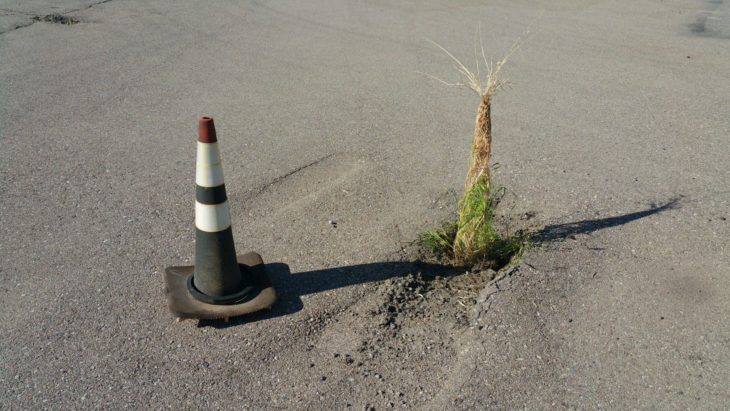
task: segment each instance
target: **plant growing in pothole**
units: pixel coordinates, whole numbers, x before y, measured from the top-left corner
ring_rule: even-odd
[[[450,83],[430,75],[426,75],[448,86],[464,87],[476,93],[480,99],[471,149],[470,161],[464,185],[464,193],[458,204],[458,217],[456,221],[444,224],[441,228],[425,231],[418,241],[436,254],[453,258],[457,264],[472,265],[482,261],[492,261],[498,266],[506,265],[524,250],[526,237],[520,234],[509,236],[500,235],[493,225],[494,210],[498,202],[497,191],[491,186],[490,163],[492,152],[491,104],[494,94],[507,83],[500,78],[500,71],[509,58],[517,49],[521,42],[522,36],[512,46],[505,56],[495,63],[488,61],[480,41],[481,55],[486,71],[486,78],[482,79],[478,54],[475,47],[476,74],[451,53],[439,44],[432,42],[449,56],[455,63],[464,80],[456,83]]]

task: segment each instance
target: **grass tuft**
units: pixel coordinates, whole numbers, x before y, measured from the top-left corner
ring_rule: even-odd
[[[431,252],[432,254],[441,259],[444,258],[449,259],[453,259],[453,243],[458,227],[458,222],[454,221],[444,223],[440,228],[430,229],[421,234],[417,240],[417,244]]]
[[[505,188],[499,188],[488,195],[486,184],[476,184],[459,202],[460,213],[457,220],[444,223],[441,227],[428,230],[420,235],[417,244],[439,259],[449,261],[456,265],[463,266],[483,265],[496,270],[505,266],[516,264],[522,256],[529,244],[529,234],[522,232],[506,235],[497,230],[494,225],[494,211]]]

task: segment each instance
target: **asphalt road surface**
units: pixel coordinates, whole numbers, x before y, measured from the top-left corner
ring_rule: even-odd
[[[554,1],[252,1],[0,1],[0,409],[344,409],[602,408],[721,409],[730,405],[730,4],[729,0]],[[456,81],[453,63],[427,39],[434,40],[470,63],[480,27],[486,54],[499,58],[529,26],[530,34],[502,72],[513,84],[495,97],[493,108],[495,179],[509,189],[505,221],[532,225],[540,238],[519,267],[484,289],[474,304],[417,293],[414,278],[424,266],[413,262],[410,244],[420,232],[449,218],[466,169],[477,98],[465,90],[446,87],[419,72]],[[162,278],[164,267],[191,263],[193,256],[194,159],[197,117],[213,115],[218,129],[237,249],[261,252],[281,297],[273,311],[230,322],[175,321],[166,308]],[[390,300],[405,305],[389,312]]]

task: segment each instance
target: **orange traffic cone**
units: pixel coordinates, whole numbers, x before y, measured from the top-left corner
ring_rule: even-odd
[[[196,201],[195,206],[196,250],[194,266],[168,267],[165,271],[166,292],[170,309],[177,318],[226,319],[271,307],[276,300],[276,293],[270,282],[260,255],[252,252],[237,256],[232,233],[229,207],[224,183],[219,149],[213,119],[203,116],[199,121],[196,168]]]

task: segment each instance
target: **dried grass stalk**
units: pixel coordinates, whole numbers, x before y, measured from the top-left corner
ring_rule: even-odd
[[[492,142],[491,123],[491,95],[483,95],[481,99],[477,112],[476,121],[471,153],[471,159],[465,182],[464,189],[466,193],[480,178],[488,182],[490,181],[490,171],[489,164],[491,160],[491,146]]]

